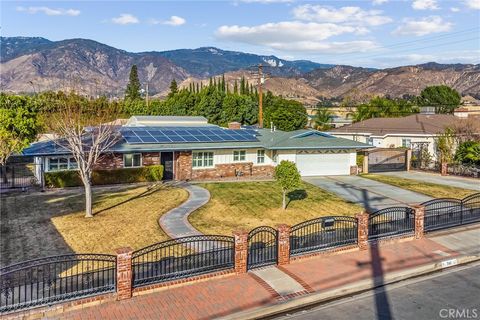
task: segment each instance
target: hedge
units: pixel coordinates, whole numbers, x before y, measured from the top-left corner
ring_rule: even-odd
[[[138,168],[129,168],[105,170],[95,170],[92,174],[92,185],[101,185],[116,184],[140,182],[153,182],[162,180],[163,176],[163,171],[164,169],[162,165],[154,165]],[[65,171],[47,172],[44,174],[45,178],[45,183],[47,187],[57,187],[59,188],[77,186],[82,186],[83,184],[77,170],[71,171]]]

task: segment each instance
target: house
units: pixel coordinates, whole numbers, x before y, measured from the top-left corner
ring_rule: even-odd
[[[204,117],[146,116],[133,116],[119,130],[122,138],[101,159],[97,165],[97,169],[109,169],[128,168],[162,164],[165,169],[164,175],[165,179],[186,180],[201,180],[237,177],[272,177],[275,166],[283,160],[289,160],[295,162],[302,176],[327,175],[347,175],[356,171],[356,153],[358,149],[371,148],[367,144],[337,137],[314,130],[303,129],[290,132],[242,126],[238,123],[230,123],[228,129],[207,123]],[[24,155],[35,157],[35,162],[43,164],[45,171],[74,170],[77,165],[67,151],[51,141],[35,143],[23,151]]]
[[[437,151],[436,144],[436,139],[448,128],[454,128],[461,125],[466,120],[449,114],[440,114],[420,113],[404,117],[390,118],[374,118],[358,122],[338,128],[332,129],[329,133],[336,137],[343,138],[359,142],[365,143],[378,148],[393,148],[402,147],[416,149],[419,147],[426,148],[435,160]],[[474,119],[471,115],[469,118]]]

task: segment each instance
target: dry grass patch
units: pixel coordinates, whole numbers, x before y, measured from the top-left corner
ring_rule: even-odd
[[[258,226],[265,225],[274,226],[281,223],[292,225],[320,216],[337,215],[353,215],[362,211],[362,207],[349,203],[333,194],[307,183],[303,183],[302,187],[290,194],[288,207],[285,211],[281,209],[282,199],[281,190],[275,182],[227,182],[223,183],[214,183],[202,184],[201,186],[209,190],[211,194],[210,202],[190,215],[189,220],[194,227],[207,234],[216,234],[231,235],[233,230],[240,228],[249,230]]]
[[[460,199],[475,193],[477,191],[466,189],[456,187],[425,182],[420,181],[411,179],[395,177],[391,176],[370,174],[362,174],[362,177],[370,179],[395,186],[412,191],[420,193],[436,198],[455,198]]]
[[[156,186],[152,188],[143,187],[114,194],[100,194],[94,204],[94,218],[84,218],[84,212],[77,212],[52,218],[52,222],[63,237],[66,243],[76,252],[111,253],[117,248],[128,246],[136,250],[151,244],[168,239],[168,237],[160,227],[157,220],[162,214],[179,205],[188,198],[188,192],[182,189],[168,187]]]

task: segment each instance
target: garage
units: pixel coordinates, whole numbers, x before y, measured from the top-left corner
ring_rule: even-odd
[[[355,152],[351,153],[319,153],[302,151],[296,154],[296,164],[299,171],[302,176],[338,175],[346,175],[350,174],[350,166],[353,160],[353,165],[355,164],[356,154]]]

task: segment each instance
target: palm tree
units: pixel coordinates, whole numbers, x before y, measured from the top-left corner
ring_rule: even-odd
[[[318,130],[327,130],[331,128],[332,127],[331,122],[332,114],[328,108],[319,106],[317,109],[316,114],[314,120],[315,124],[315,128]]]

